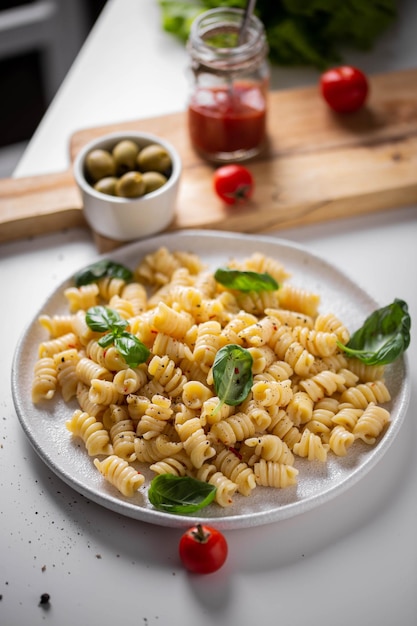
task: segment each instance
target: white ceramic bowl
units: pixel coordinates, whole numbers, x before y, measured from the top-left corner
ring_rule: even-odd
[[[84,213],[86,220],[95,233],[117,241],[130,241],[146,237],[157,233],[167,228],[174,218],[176,201],[182,167],[180,156],[175,148],[168,142],[155,135],[132,131],[127,131],[108,134],[93,140],[81,148],[75,159],[73,169],[74,177],[82,195]],[[87,181],[85,173],[85,160],[88,153],[94,149],[103,149],[110,150],[122,139],[130,139],[136,142],[140,148],[156,143],[165,148],[171,156],[172,164],[172,171],[167,182],[157,190],[136,198],[126,198],[105,194],[95,190],[93,186]]]

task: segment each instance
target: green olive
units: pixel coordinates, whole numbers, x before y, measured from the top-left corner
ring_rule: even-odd
[[[134,170],[136,166],[136,159],[139,152],[139,146],[132,140],[126,139],[118,142],[113,149],[112,153],[116,166],[117,171],[121,174],[131,170]]]
[[[143,173],[142,177],[145,184],[145,193],[149,193],[158,189],[164,185],[167,181],[167,177],[159,172],[153,171],[149,171]]]
[[[95,149],[87,154],[85,161],[85,167],[88,176],[95,182],[101,178],[114,175],[116,170],[114,160],[112,156],[108,151],[101,149]]]
[[[145,184],[143,180],[141,172],[129,171],[119,178],[116,184],[116,195],[121,197],[132,198],[142,196],[145,192]]]
[[[105,177],[96,182],[94,186],[94,189],[102,193],[109,195],[116,195],[116,190],[117,178],[113,176],[108,176],[110,177]]]
[[[150,144],[142,149],[137,156],[137,164],[140,170],[144,172],[147,171],[155,171],[163,173],[169,171],[172,166],[172,161],[170,156],[166,149],[157,144]]]

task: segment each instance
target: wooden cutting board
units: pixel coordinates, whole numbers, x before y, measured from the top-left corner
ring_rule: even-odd
[[[185,112],[81,130],[73,135],[70,144],[71,161],[81,146],[93,138],[108,132],[123,130],[144,130],[165,138],[176,146],[183,160],[183,172],[174,221],[169,230],[184,228],[209,228],[247,232],[264,232],[381,211],[395,207],[411,205],[417,203],[417,68],[370,77],[371,88],[367,106],[360,111],[349,115],[336,115],[324,104],[316,87],[271,92],[269,106],[269,143],[265,153],[247,164],[253,172],[256,184],[253,200],[245,206],[226,207],[212,192],[212,178],[214,167],[197,156],[189,144]],[[23,178],[0,180],[0,242],[52,232],[63,228],[84,225],[81,200],[70,169],[66,172]],[[121,244],[94,235],[98,248],[103,251]]]

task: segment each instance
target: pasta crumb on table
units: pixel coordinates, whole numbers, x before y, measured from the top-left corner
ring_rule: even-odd
[[[345,355],[337,345],[349,342],[349,329],[330,311],[320,311],[320,294],[296,287],[281,262],[257,253],[241,261],[231,260],[228,267],[249,272],[268,272],[280,285],[275,291],[241,292],[218,283],[196,254],[161,248],[139,260],[131,281],[109,276],[89,285],[65,289],[69,314],[58,316],[41,315],[38,319],[47,336],[39,345],[32,386],[32,401],[37,404],[51,400],[59,391],[65,403],[75,397],[79,407],[67,419],[68,434],[81,440],[95,467],[111,485],[127,498],[147,484],[140,470],[144,463],[155,475],[163,473],[193,477],[216,486],[215,503],[228,508],[236,497],[249,497],[256,488],[296,489],[299,473],[297,458],[325,464],[329,455],[345,457],[357,441],[374,446],[390,422],[390,413],[383,405],[392,399],[384,380],[384,367],[367,366]],[[223,402],[216,392],[212,366],[220,349],[229,345],[241,346],[251,355],[253,381],[245,399],[234,406]],[[111,308],[127,323],[127,329],[150,350],[146,362],[133,367],[126,362],[113,344],[103,348],[98,341],[104,334],[90,329],[86,321],[87,309],[100,305]]]

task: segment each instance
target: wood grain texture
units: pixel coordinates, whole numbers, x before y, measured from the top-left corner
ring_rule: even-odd
[[[108,132],[127,130],[141,130],[154,133],[172,142],[182,155],[183,171],[175,219],[169,230],[184,228],[212,228],[245,232],[264,232],[370,213],[417,203],[417,68],[370,77],[371,89],[367,106],[354,114],[336,115],[323,103],[317,89],[313,88],[270,92],[268,131],[268,144],[263,154],[249,163],[256,182],[256,191],[251,202],[238,208],[224,206],[212,191],[212,175],[215,167],[201,159],[189,145],[185,112],[143,120],[137,120],[81,130],[71,138],[70,155],[72,160],[80,148],[93,138]],[[0,242],[83,224],[81,200],[70,171],[58,174],[0,181]],[[96,245],[103,251],[121,244],[95,235]]]

